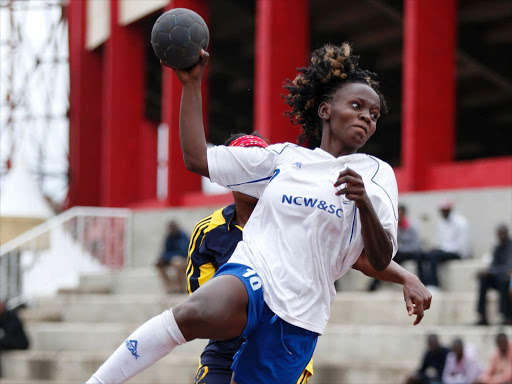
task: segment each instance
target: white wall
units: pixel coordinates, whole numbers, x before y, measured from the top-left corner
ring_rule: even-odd
[[[407,206],[410,218],[418,225],[421,237],[424,241],[426,248],[436,245],[436,226],[439,218],[438,205],[441,201],[447,198],[453,199],[455,203],[455,210],[466,217],[469,222],[473,257],[480,257],[484,252],[488,252],[495,243],[495,229],[498,223],[505,223],[512,227],[512,188],[487,188],[479,189],[401,194],[399,202]]]
[[[132,223],[132,267],[145,267],[154,264],[162,249],[163,242],[167,231],[168,222],[174,220],[190,235],[196,223],[210,214],[219,207],[204,207],[206,208],[184,209],[146,210],[134,211]]]
[[[157,10],[165,7],[171,0],[120,0],[119,19],[119,23],[122,25],[126,25],[131,23]]]
[[[110,1],[106,0],[87,0],[87,17],[86,40],[86,48],[90,50],[95,49],[106,41],[110,35]],[[162,9],[169,4],[170,0],[120,0],[118,20],[119,24],[124,26],[142,18],[147,15],[159,9]]]
[[[87,49],[91,50],[99,46],[107,40],[110,34],[110,1],[87,0],[86,29],[86,41],[85,45]]]

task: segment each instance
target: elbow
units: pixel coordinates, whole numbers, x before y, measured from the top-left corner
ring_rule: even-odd
[[[209,176],[208,169],[208,167],[206,159],[198,159],[194,157],[186,156],[184,154],[184,164],[187,170],[200,175],[207,177]]]
[[[187,170],[192,172],[196,172],[196,166],[195,162],[191,159],[190,159],[185,156],[184,157],[184,164]]]
[[[370,263],[373,268],[377,271],[383,271],[388,267],[391,262],[392,258],[392,251],[384,253],[380,253],[377,257],[369,258]]]

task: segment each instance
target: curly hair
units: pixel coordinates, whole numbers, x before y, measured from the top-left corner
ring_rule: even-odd
[[[337,90],[348,83],[363,83],[368,85],[379,95],[382,114],[387,112],[386,102],[379,90],[379,83],[377,79],[377,74],[360,68],[358,62],[359,56],[352,55],[351,45],[344,43],[340,46],[327,44],[312,53],[311,62],[308,67],[297,68],[299,73],[293,81],[287,80],[284,86],[289,92],[285,97],[285,101],[293,109],[287,113],[293,125],[301,125],[302,131],[298,138],[299,144],[304,145],[310,148],[315,148],[319,146],[322,138],[322,128],[318,113],[318,108],[321,103],[332,98]]]

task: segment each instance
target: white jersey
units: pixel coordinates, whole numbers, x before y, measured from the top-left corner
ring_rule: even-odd
[[[354,154],[337,158],[319,148],[312,150],[288,143],[261,148],[253,147],[246,148],[218,146],[208,149],[207,155],[210,178],[213,182],[260,199],[243,232],[243,240],[238,245],[229,261],[250,266],[258,273],[263,283],[264,299],[269,308],[282,319],[299,327],[322,334],[330,316],[330,305],[335,295],[334,282],[348,271],[360,256],[363,246],[359,213],[354,203],[343,196],[336,196],[334,184],[341,170],[349,167],[362,176],[366,190],[377,215],[393,244],[393,256],[397,248],[397,186],[393,170],[387,163],[366,154]]]

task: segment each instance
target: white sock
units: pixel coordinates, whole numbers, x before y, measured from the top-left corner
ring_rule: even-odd
[[[89,384],[119,384],[123,383],[153,364],[169,353],[177,346],[186,342],[175,320],[171,309],[165,311],[161,314],[149,320],[131,334],[126,340],[93,375],[86,383]]]

